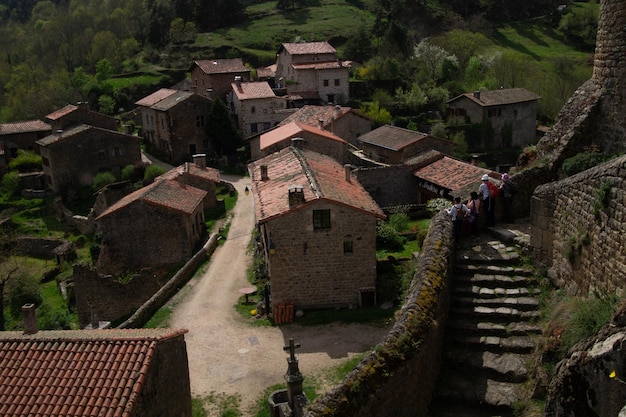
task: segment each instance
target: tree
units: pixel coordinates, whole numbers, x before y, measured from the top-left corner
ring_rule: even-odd
[[[222,155],[229,155],[234,153],[236,149],[242,146],[242,138],[240,133],[226,106],[222,101],[218,99],[213,102],[208,115],[206,127],[208,136],[210,137],[213,143],[213,147]]]
[[[375,101],[374,103],[368,104],[363,105],[360,109],[360,111],[369,117],[377,127],[383,126],[391,123],[392,119],[391,113],[385,108],[381,107],[379,103]]]

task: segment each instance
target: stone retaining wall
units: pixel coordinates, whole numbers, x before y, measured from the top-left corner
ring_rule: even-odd
[[[443,211],[433,218],[418,261],[418,265],[404,305],[398,313],[396,323],[384,340],[375,347],[337,387],[311,405],[308,411],[308,417],[326,416],[357,417],[384,416],[409,417],[426,415],[439,370],[441,345],[448,311],[449,297],[450,262],[454,246],[452,224]]]

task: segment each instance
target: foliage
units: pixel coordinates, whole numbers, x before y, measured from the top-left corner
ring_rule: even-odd
[[[15,196],[19,193],[20,189],[20,178],[18,172],[12,171],[6,174],[2,177],[2,181],[1,188],[2,192],[9,196]]]
[[[564,160],[561,166],[561,176],[564,177],[571,176],[605,162],[607,159],[606,155],[599,152],[594,152],[588,151],[579,153],[574,156]]]
[[[392,120],[391,113],[386,109],[380,106],[380,104],[376,101],[369,104],[365,104],[361,107],[360,111],[369,117],[372,121],[375,126],[379,127],[385,125],[390,124]]]
[[[596,218],[600,215],[601,211],[606,209],[609,205],[611,197],[611,193],[612,187],[611,181],[607,180],[601,186],[598,190],[595,200],[594,199],[593,211]]]
[[[41,289],[38,282],[34,277],[21,274],[10,280],[7,284],[7,291],[11,315],[15,318],[21,317],[21,310],[23,305],[31,303],[37,307],[40,306],[43,300]]]
[[[573,7],[561,19],[558,29],[568,38],[573,42],[581,45],[590,50],[595,46],[598,23],[598,15],[599,11],[596,2],[592,2],[592,4],[583,6]]]
[[[378,249],[383,248],[388,250],[395,251],[399,250],[403,247],[404,241],[396,229],[388,222],[379,222],[376,228],[376,244]]]
[[[427,211],[433,215],[437,214],[438,213],[442,210],[448,209],[451,205],[451,203],[449,200],[442,198],[434,198],[436,199],[432,199],[427,202],[426,207]]]
[[[16,171],[24,173],[24,172],[39,171],[42,169],[42,160],[41,156],[34,152],[25,150],[19,149],[16,157],[10,160],[8,167],[10,171]]]
[[[209,415],[218,415],[221,417],[238,417],[242,415],[241,411],[239,410],[241,399],[239,395],[228,395],[224,393],[213,392],[202,398],[196,398],[192,399],[192,417],[203,417]],[[206,410],[209,410],[208,415]]]
[[[388,221],[391,227],[393,227],[396,231],[400,233],[404,232],[408,230],[409,222],[410,219],[406,213],[396,213],[390,215]]]
[[[105,172],[101,172],[96,175],[93,180],[91,186],[93,191],[99,190],[105,186],[112,183],[116,182],[115,176],[111,172],[107,171]]]
[[[166,169],[162,167],[157,165],[152,164],[150,165],[149,165],[145,168],[144,175],[143,179],[145,184],[148,184],[153,182],[155,178],[165,173]]]
[[[206,125],[207,134],[211,139],[216,150],[221,155],[229,155],[234,153],[243,143],[242,138],[237,126],[224,102],[220,100],[214,100],[209,112]]]

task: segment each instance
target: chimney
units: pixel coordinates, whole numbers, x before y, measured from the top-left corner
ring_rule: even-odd
[[[473,95],[476,99],[480,99],[481,92],[479,90],[475,90],[477,91],[474,91]]]
[[[300,137],[295,137],[291,139],[292,145],[298,149],[303,149],[303,147],[304,139]]]
[[[322,119],[318,119],[319,128],[322,129],[324,128],[324,120]]]
[[[242,84],[242,77],[238,75],[234,77],[234,80],[236,85],[240,93],[244,92],[243,91]]]
[[[183,173],[184,172],[186,174],[190,172],[190,169],[189,162],[185,162],[184,165]]]
[[[261,175],[261,179],[262,181],[266,181],[269,179],[268,176],[268,169],[267,165],[261,165],[260,167]]]
[[[344,165],[345,179],[347,182],[351,182],[351,166],[350,164],[346,164]]]
[[[289,195],[288,194],[289,206],[290,208],[301,204],[305,202],[303,186],[299,185],[295,185],[290,187],[289,187],[288,191]]]
[[[22,310],[24,325],[24,334],[37,334],[38,330],[36,318],[36,308],[33,303],[29,303],[22,306]]]
[[[206,168],[206,154],[194,154],[196,155],[192,155],[193,161],[194,164],[198,167],[202,169]]]

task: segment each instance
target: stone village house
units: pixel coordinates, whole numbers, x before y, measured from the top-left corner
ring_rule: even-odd
[[[16,157],[18,150],[37,152],[36,141],[47,136],[52,132],[52,128],[49,124],[39,120],[30,120],[28,121],[0,124],[0,147],[5,151],[5,155],[4,165],[6,166],[10,160]],[[0,175],[4,173],[0,170]]]
[[[218,169],[212,168],[206,166],[206,156],[202,154],[193,155],[193,163],[186,162],[179,166],[172,169],[155,179],[157,181],[164,179],[173,180],[178,182],[207,192],[203,202],[205,210],[214,207],[218,204],[217,197],[217,186],[220,182],[220,173]]]
[[[191,392],[188,368],[188,359],[184,337],[186,330],[161,329],[141,329],[37,331],[34,304],[24,306],[25,322],[25,332],[0,332],[0,416],[80,417],[84,416],[169,417],[189,417],[191,413]]]
[[[36,142],[41,156],[46,185],[51,189],[57,192],[62,190],[66,187],[78,187],[91,185],[93,178],[100,172],[109,171],[118,176],[125,166],[141,163],[140,137],[134,136],[83,124],[72,127],[67,130],[57,131],[41,139]]]
[[[251,159],[256,160],[271,154],[292,145],[326,155],[331,157],[340,163],[344,163],[347,157],[350,145],[343,139],[327,131],[314,126],[299,122],[293,122],[278,126],[273,129],[250,138],[250,145]]]
[[[45,116],[45,121],[51,125],[53,131],[64,130],[79,124],[85,124],[109,130],[117,131],[120,126],[118,119],[90,109],[88,102],[78,102],[77,105],[69,104]]]
[[[168,269],[191,258],[195,247],[205,231],[204,218],[204,200],[207,195],[206,191],[169,179],[161,179],[120,199],[96,218],[97,226],[102,235],[102,246],[97,265],[99,273],[114,275],[147,267],[154,269]]]
[[[193,63],[189,69],[191,83],[191,91],[196,93],[211,100],[220,99],[225,102],[227,95],[231,90],[231,83],[238,79],[242,82],[246,82],[250,81],[250,71],[244,64],[241,58],[235,58],[233,59],[220,59],[198,60]]]
[[[309,105],[305,105],[279,123],[279,125],[295,122],[300,122],[323,129],[345,140],[352,145],[357,146],[357,138],[371,131],[371,119],[359,111],[352,108],[336,105],[327,105],[323,106]]]
[[[190,161],[193,155],[200,153],[211,154],[213,149],[206,131],[205,123],[209,113],[212,101],[205,97],[191,92],[163,88],[143,98],[135,103],[139,108],[143,135],[147,143],[155,148],[164,161],[174,164]]]
[[[449,124],[478,124],[487,122],[493,130],[493,139],[489,138],[485,139],[488,143],[483,143],[483,147],[490,148],[500,148],[521,147],[536,143],[536,130],[537,102],[541,97],[523,88],[512,88],[487,91],[478,91],[463,94],[452,99],[447,102],[447,119]]]
[[[285,88],[289,96],[300,95],[307,97],[315,97],[319,102],[340,104],[349,101],[349,69],[336,56],[336,50],[327,42],[306,42],[302,43],[283,43],[277,52],[276,67],[276,87]]]
[[[237,117],[239,128],[244,138],[268,130],[284,119],[286,115],[279,111],[285,109],[287,104],[285,99],[278,98],[270,86],[266,81],[260,82],[242,82],[239,79],[231,84],[232,88],[232,92],[228,95],[228,101],[231,109]]]
[[[293,146],[276,152],[250,164],[249,168],[255,205],[256,222],[266,260],[271,289],[271,301],[273,306],[285,303],[293,304],[297,308],[352,307],[375,304],[376,270],[376,223],[386,216],[348,169],[330,157],[307,150],[300,150]]]
[[[357,139],[360,156],[379,163],[392,165],[399,164],[425,151],[433,149],[452,156],[454,149],[454,144],[450,141],[434,137],[424,133],[389,125],[385,125],[378,128],[361,136]]]

